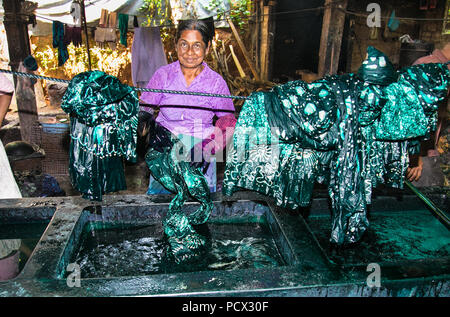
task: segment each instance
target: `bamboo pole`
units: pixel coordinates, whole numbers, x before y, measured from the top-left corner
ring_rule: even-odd
[[[88,34],[86,17],[85,8],[85,2],[84,0],[80,0],[80,2],[79,2],[81,6],[82,18],[84,27],[84,31],[86,40],[86,44],[88,60],[88,68],[90,72],[92,70],[91,61],[90,51],[89,42],[89,38]]]
[[[252,73],[256,80],[260,81],[260,77],[253,64],[251,58],[242,41],[231,19],[227,18],[227,20],[230,26],[238,44],[240,48],[243,53],[245,59],[250,68]]]
[[[237,68],[239,72],[241,77],[244,78],[246,76],[238,59],[234,52],[233,46],[231,45],[229,45],[230,50],[234,61]]]

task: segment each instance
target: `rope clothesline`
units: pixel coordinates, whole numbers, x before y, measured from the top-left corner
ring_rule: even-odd
[[[244,100],[248,98],[244,96],[237,96],[220,94],[197,92],[182,91],[161,89],[145,88],[130,86],[132,88],[137,91],[147,92],[162,93],[176,94],[185,95],[191,95],[208,97],[227,98]],[[19,76],[37,79],[41,79],[51,81],[68,84],[72,81],[68,80],[62,79],[27,73],[14,71],[2,69],[0,69],[0,72],[3,73],[11,74],[15,76]]]
[[[171,90],[161,89],[145,88],[130,86],[132,88],[137,91],[145,92],[164,93],[172,94],[189,95],[210,97],[225,98],[245,100],[249,98],[246,96],[229,95],[212,93],[196,92],[185,91]],[[14,76],[28,77],[29,78],[40,79],[62,83],[69,84],[71,80],[62,79],[45,76],[34,74],[14,71],[2,69],[0,69],[0,73],[5,73],[10,74]],[[442,63],[445,65],[449,65],[450,61],[446,61],[448,62]]]
[[[270,16],[277,16],[291,14],[309,12],[320,11],[326,9],[327,6],[319,6],[319,7],[299,9],[295,10],[291,10],[279,12],[274,12],[267,14],[262,13],[258,15],[261,17]],[[398,17],[394,17],[398,20],[413,21],[450,21],[450,18],[426,18],[404,17]],[[351,15],[366,18],[371,14],[366,12],[357,12],[337,7],[337,9],[341,11],[347,15]],[[45,20],[52,21],[58,21],[57,19],[53,19],[37,14],[34,15],[37,17]],[[172,27],[176,25],[172,23],[167,23],[157,26],[160,27]],[[227,21],[226,17],[214,20],[216,22]],[[388,16],[381,16],[380,18],[383,20],[388,20],[392,17]],[[139,15],[128,14],[129,16],[144,17],[148,17],[143,15],[137,14]],[[222,14],[227,14],[232,11],[230,10],[219,13]],[[249,19],[257,17],[253,14],[248,16]],[[96,28],[93,26],[87,26],[90,28]]]

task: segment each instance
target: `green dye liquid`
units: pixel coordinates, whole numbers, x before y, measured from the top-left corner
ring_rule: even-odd
[[[21,245],[19,253],[19,272],[22,270],[32,252],[36,246],[39,240],[46,228],[49,222],[40,222],[36,223],[24,223],[0,224],[0,241],[3,240],[19,239],[21,241]]]
[[[220,270],[228,270],[283,266],[284,262],[278,250],[268,227],[264,223],[253,222],[249,223],[210,223],[196,228],[198,232],[206,236],[208,242],[203,253],[197,258],[187,263],[176,264],[170,256],[161,225],[151,225],[140,227],[119,226],[115,225],[98,223],[94,225],[88,222],[82,235],[79,249],[73,262],[79,264],[82,278],[130,276]]]
[[[348,246],[337,253],[339,254],[331,253],[330,248],[329,236],[331,219],[329,216],[315,216],[309,218],[309,226],[330,258],[338,263],[349,264],[365,264],[373,262],[393,262],[410,260],[443,258],[450,256],[450,231],[426,210],[413,210],[409,211],[377,212],[370,215],[369,221],[370,225],[368,230],[361,240],[358,244]]]

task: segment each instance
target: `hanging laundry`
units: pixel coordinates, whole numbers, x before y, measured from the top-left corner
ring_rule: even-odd
[[[240,113],[233,138],[233,145],[228,154],[223,184],[223,194],[230,195],[241,189],[253,190],[274,198],[277,205],[292,209],[310,204],[314,182],[327,184],[332,204],[331,242],[339,245],[358,242],[369,225],[367,217],[367,206],[371,201],[372,188],[381,183],[402,189],[405,174],[408,164],[408,154],[417,151],[416,143],[427,136],[422,133],[435,129],[435,115],[439,102],[446,97],[450,74],[445,64],[427,64],[414,66],[395,72],[386,56],[370,46],[367,57],[357,74],[333,75],[310,83],[295,81],[274,88],[268,92],[256,92],[247,99]],[[409,126],[404,135],[398,134],[399,126]],[[416,121],[423,113],[427,119]],[[402,117],[393,118],[395,111]],[[420,108],[413,106],[411,98]],[[409,99],[404,99],[406,92]]]
[[[102,9],[101,16],[99,24],[95,31],[95,40],[100,47],[104,47],[105,43],[113,50],[117,49],[116,48],[117,36],[116,32],[117,20],[117,12],[109,12],[108,10]]]
[[[72,44],[77,47],[81,46],[82,42],[82,29],[81,27],[71,26],[65,25],[64,39],[64,43],[67,47],[70,43],[74,43]]]
[[[392,32],[397,30],[400,24],[400,21],[396,18],[395,14],[395,10],[393,10],[390,17],[388,21],[388,27],[391,32],[392,30]]]
[[[119,24],[120,38],[120,42],[122,45],[127,46],[127,40],[128,24],[129,16],[125,14],[119,14]]]
[[[123,84],[116,78],[99,71],[80,73],[72,79],[63,98],[61,108],[71,116],[70,129],[71,140],[69,158],[69,172],[73,186],[82,193],[84,198],[101,201],[103,193],[112,192],[126,189],[126,185],[123,164],[123,158],[132,161],[136,161],[136,152],[138,101],[137,92],[132,88]]]
[[[159,27],[139,28],[140,27],[134,29],[134,33],[131,51],[132,56],[131,60],[132,74],[132,78],[134,86],[145,88],[155,71],[162,66],[167,65],[167,59],[161,38]]]
[[[70,14],[71,14],[73,18],[74,24],[77,27],[81,27],[81,7],[80,3],[73,1],[70,8]]]
[[[107,27],[108,21],[108,17],[109,13],[108,10],[104,9],[102,9],[101,12],[100,21],[99,19],[99,24],[98,26],[102,28]]]
[[[107,27],[110,28],[114,28],[114,30],[117,26],[118,20],[118,16],[117,12],[109,12],[108,16],[108,20]]]
[[[53,46],[54,48],[58,48],[58,66],[62,66],[66,62],[69,57],[67,46],[64,42],[64,24],[58,21],[54,21],[53,24]]]

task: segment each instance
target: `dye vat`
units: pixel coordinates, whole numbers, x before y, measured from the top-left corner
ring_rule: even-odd
[[[437,217],[418,197],[405,195],[404,191],[391,191],[394,195],[378,197],[374,200],[368,211],[369,228],[358,243],[338,247],[330,243],[331,217],[329,210],[319,209],[307,216],[308,226],[329,261],[347,271],[350,278],[367,275],[367,266],[371,263],[376,263],[381,269],[384,276],[393,279],[405,277],[418,278],[450,274],[450,232],[445,221]],[[443,200],[448,199],[439,195],[434,195],[433,200],[441,205]]]
[[[71,263],[79,263],[82,277],[88,278],[99,277],[132,276],[218,270],[224,270],[245,269],[282,266],[284,261],[277,248],[267,223],[263,222],[251,222],[227,224],[211,222],[196,230],[206,237],[206,246],[199,256],[189,262],[177,264],[171,257],[167,242],[164,238],[163,230],[160,224],[135,227],[130,227],[107,223],[95,223],[89,222],[84,228],[80,242],[80,247]]]
[[[20,273],[46,228],[49,222],[48,220],[43,222],[31,223],[7,223],[0,224],[0,246],[4,247],[9,246],[9,251],[2,251],[10,253],[11,258],[17,251],[17,273]]]
[[[43,207],[45,208],[0,208],[0,242],[1,252],[0,267],[6,279],[13,279],[21,273],[27,262],[48,225],[55,211],[54,208]],[[9,202],[14,200],[5,200]]]
[[[216,204],[209,221],[205,224],[195,228],[197,232],[206,238],[206,245],[199,256],[187,262],[175,263],[164,235],[161,220],[167,210],[167,204],[145,210],[141,207],[85,209],[74,232],[79,236],[72,238],[78,241],[74,246],[68,262],[79,264],[82,278],[92,278],[165,274],[189,272],[265,268],[278,267],[286,264],[278,246],[273,234],[277,229],[271,229],[275,222],[268,206],[261,203],[249,202],[230,204]],[[188,204],[186,212],[192,212],[199,206],[195,204]]]
[[[310,297],[355,296],[450,296],[449,230],[444,228],[416,196],[404,194],[374,197],[369,213],[370,229],[360,243],[338,250],[329,248],[330,220],[329,200],[316,193],[311,206],[305,210],[291,211],[275,206],[273,201],[255,193],[239,192],[228,198],[213,194],[214,208],[208,223],[195,229],[207,237],[208,246],[197,261],[178,265],[168,255],[161,224],[168,210],[172,196],[120,195],[105,195],[102,202],[91,202],[77,197],[31,198],[3,201],[0,210],[3,238],[15,238],[39,240],[20,274],[11,281],[0,281],[0,296],[253,296],[306,296]],[[367,285],[367,265],[376,262],[381,268],[381,288]],[[194,202],[187,202],[182,208],[188,215],[200,206]]]
[[[349,265],[360,265],[375,262],[380,264],[431,259],[450,258],[450,231],[426,209],[418,210],[396,210],[381,212],[374,212],[370,214],[369,219],[370,227],[359,243],[349,247],[340,249],[339,252],[334,252],[330,245],[328,233],[330,229],[331,217],[323,215],[309,217],[309,225],[322,247],[327,250],[329,258],[337,263]]]

